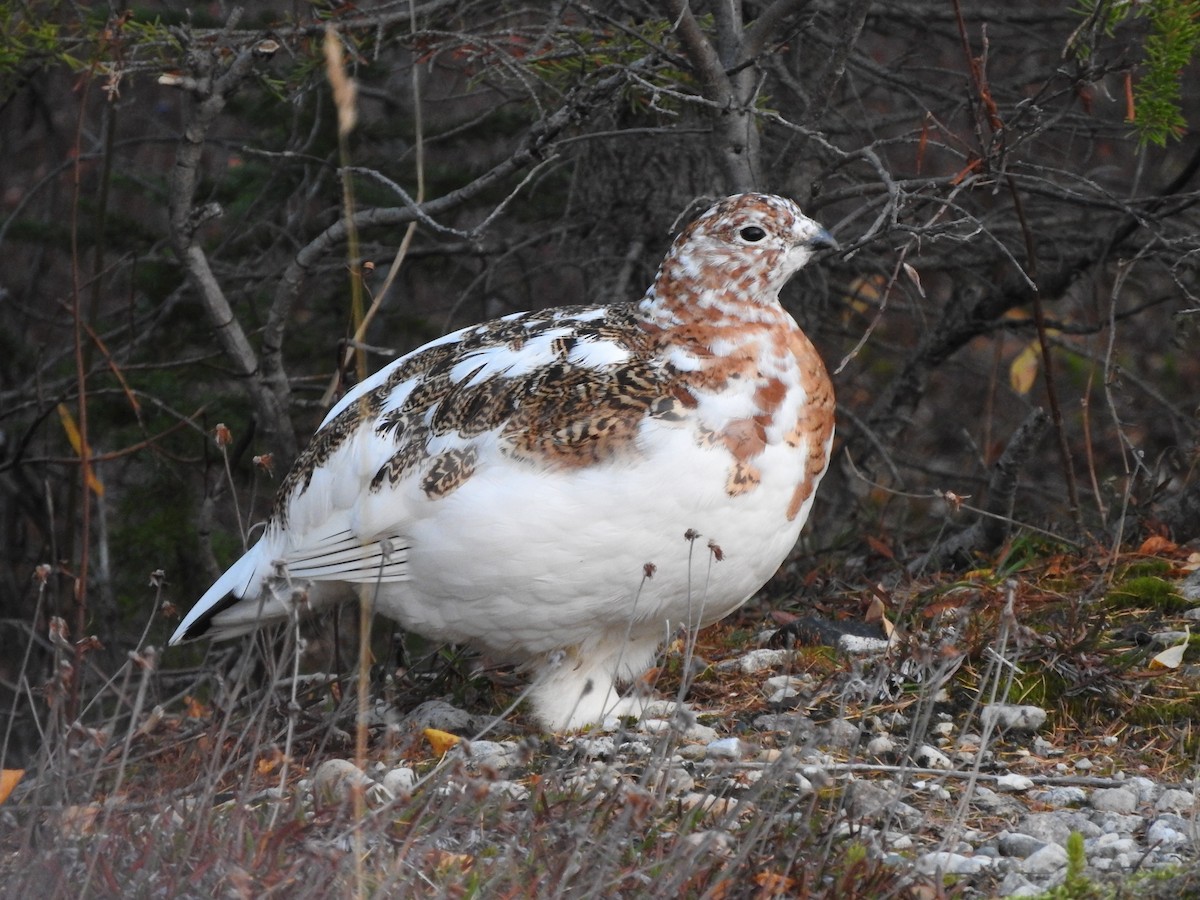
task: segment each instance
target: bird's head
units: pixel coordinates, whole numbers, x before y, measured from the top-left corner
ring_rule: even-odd
[[[821,225],[805,215],[793,201],[776,195],[757,193],[744,193],[727,197],[710,208],[690,224],[675,240],[664,262],[656,289],[657,294],[670,285],[698,295],[732,294],[754,303],[768,303],[776,300],[780,287],[819,250],[837,248],[837,242]]]

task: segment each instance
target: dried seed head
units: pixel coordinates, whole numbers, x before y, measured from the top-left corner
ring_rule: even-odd
[[[67,624],[64,618],[58,616],[54,616],[49,619],[48,634],[51,644],[60,649],[73,650],[68,638],[69,632]]]
[[[269,453],[253,456],[252,461],[255,466],[266,472],[269,477],[274,477],[273,462],[273,454]]]

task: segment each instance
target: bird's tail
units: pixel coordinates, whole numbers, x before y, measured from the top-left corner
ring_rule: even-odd
[[[185,617],[169,640],[169,644],[173,645],[205,635],[213,625],[212,619],[223,611],[240,602],[254,602],[261,589],[262,581],[258,571],[261,554],[260,544],[255,546],[230,567],[205,593]],[[231,637],[254,630],[257,624],[251,623],[244,628],[234,631],[218,628],[212,636],[218,638]]]

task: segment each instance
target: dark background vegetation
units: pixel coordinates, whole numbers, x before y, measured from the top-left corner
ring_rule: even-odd
[[[1195,11],[1193,4],[1078,3],[867,2],[622,0],[535,3],[453,0],[407,3],[92,4],[48,1],[0,4],[0,722],[9,766],[27,759],[51,731],[118,699],[86,706],[133,650],[162,645],[181,613],[240,550],[242,523],[261,521],[280,476],[360,363],[370,371],[452,328],[517,310],[639,296],[681,221],[724,194],[757,189],[789,195],[837,236],[842,250],[794,279],[783,298],[828,361],[838,392],[838,444],[782,603],[803,609],[802,579],[816,592],[984,561],[1015,536],[1094,555],[1102,570],[1116,550],[1157,534],[1181,543],[1200,536],[1200,281],[1196,66],[1154,57],[1158,7]],[[321,47],[332,24],[357,84],[357,123],[342,147]],[[156,699],[170,700],[197,651],[169,651]],[[353,285],[361,274],[364,307],[383,299],[358,345]],[[347,182],[359,255],[347,240]],[[218,422],[231,429],[227,448],[213,441]],[[57,651],[49,623],[66,621]]]

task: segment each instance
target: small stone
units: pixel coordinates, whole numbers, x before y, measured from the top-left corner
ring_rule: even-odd
[[[1147,830],[1145,840],[1148,845],[1169,849],[1185,845],[1190,841],[1188,823],[1180,817],[1172,814],[1164,814],[1154,820]]]
[[[1200,601],[1200,568],[1191,573],[1179,583],[1176,589],[1179,594],[1188,601]],[[1197,618],[1200,618],[1200,608],[1197,610],[1190,610],[1184,614],[1185,618],[1190,618],[1187,613],[1198,612]]]
[[[889,735],[883,733],[872,738],[866,745],[866,751],[868,755],[873,757],[878,758],[888,755],[894,752],[896,748],[895,740]]]
[[[1146,820],[1139,814],[1128,814],[1106,813],[1099,823],[1103,832],[1124,835],[1129,835],[1142,830],[1145,826]]]
[[[719,829],[705,830],[692,832],[681,838],[685,846],[696,848],[703,852],[725,857],[733,850],[734,842],[733,836],[727,832]]]
[[[785,649],[768,649],[753,650],[734,659],[724,661],[718,664],[717,668],[721,670],[733,669],[744,674],[752,674],[769,669],[778,668],[790,662],[794,656],[793,651]]]
[[[779,675],[766,678],[763,684],[763,693],[769,696],[781,691],[788,692],[793,695],[810,686],[813,680],[812,676]]]
[[[709,819],[716,819],[738,811],[747,812],[752,811],[752,805],[729,797],[720,797],[712,794],[695,792],[690,792],[683,795],[679,800],[680,805],[686,810],[698,809]]]
[[[718,735],[717,731],[709,726],[701,724],[689,716],[668,718],[652,717],[639,719],[635,730],[645,734],[659,735],[673,732],[677,734],[685,741],[693,743],[707,743],[717,739]]]
[[[489,794],[514,800],[521,801],[527,800],[530,795],[529,789],[521,783],[509,780],[499,780],[489,785],[488,790]]]
[[[689,772],[681,766],[671,766],[656,771],[648,780],[648,785],[669,795],[683,794],[693,791],[696,786],[695,780]]]
[[[803,704],[803,696],[800,691],[790,687],[777,690],[768,695],[767,701],[770,706],[777,708],[797,708]]]
[[[698,744],[686,744],[680,747],[677,752],[682,759],[690,761],[698,761],[705,758],[707,750],[706,744]]]
[[[1137,842],[1131,838],[1122,836],[1116,833],[1106,833],[1096,838],[1089,839],[1084,842],[1084,848],[1090,864],[1094,864],[1094,857],[1115,857],[1121,854],[1129,854],[1137,851],[1138,847]]]
[[[608,759],[614,754],[616,749],[614,737],[607,735],[595,736],[578,737],[572,742],[572,746],[586,757],[593,758]]]
[[[1094,809],[1105,812],[1122,813],[1131,813],[1136,809],[1138,800],[1134,792],[1124,787],[1118,788],[1103,788],[1095,790],[1091,797],[1091,805]]]
[[[830,787],[834,783],[834,779],[827,769],[818,765],[806,765],[801,768],[799,774],[816,788],[821,789]]]
[[[1145,803],[1153,802],[1159,795],[1162,789],[1157,783],[1148,778],[1141,776],[1135,776],[1129,778],[1126,786],[1137,793],[1139,801]]]
[[[503,769],[516,763],[520,747],[514,742],[498,742],[487,740],[476,740],[471,742],[464,741],[459,745],[462,749],[462,753],[473,764],[477,766],[487,766],[494,769]]]
[[[979,717],[985,728],[997,728],[1003,731],[1036,731],[1046,724],[1046,711],[1039,706],[1033,706],[1029,704],[1007,703],[989,703],[983,709]]]
[[[1022,792],[1027,791],[1034,787],[1034,782],[1029,777],[1014,773],[1010,773],[997,778],[995,782],[996,790],[1011,792]]]
[[[1084,838],[1095,837],[1102,833],[1101,829],[1097,826],[1083,812],[1067,811],[1030,813],[1022,818],[1015,829],[1047,843],[1056,843],[1064,848],[1072,830],[1080,831]]]
[[[1160,811],[1181,812],[1190,812],[1196,808],[1197,796],[1191,791],[1175,789],[1166,789],[1154,804],[1156,810]]]
[[[350,799],[356,789],[365,791],[376,783],[351,762],[345,759],[334,758],[321,762],[313,776],[313,793],[317,802],[324,804],[338,804]]]
[[[1020,872],[1030,875],[1046,875],[1053,874],[1066,867],[1068,859],[1066,849],[1056,843],[1048,843],[1024,858],[1018,867]]]
[[[922,792],[938,800],[944,801],[948,801],[952,796],[946,788],[935,781],[915,780],[912,784],[913,788]]]
[[[1043,895],[1046,890],[1031,882],[1023,876],[1016,872],[1009,872],[997,888],[997,896],[1007,898],[1032,897]]]
[[[1089,771],[1093,768],[1093,764],[1091,760],[1085,757],[1075,760],[1073,763],[1075,770],[1079,772],[1085,772]]]
[[[874,783],[860,780],[850,782],[847,786],[845,796],[845,809],[848,816],[855,820],[872,820],[893,815],[905,826],[911,826],[921,821],[922,813],[914,807],[900,800],[897,793]]]
[[[1087,792],[1082,788],[1071,786],[1064,787],[1053,787],[1038,791],[1032,794],[1030,799],[1051,807],[1060,808],[1079,806],[1083,805],[1088,799]]]
[[[705,754],[706,758],[724,760],[738,760],[747,755],[747,748],[739,738],[734,737],[715,740],[707,745]]]
[[[1025,833],[1004,831],[999,835],[999,850],[1005,856],[1024,859],[1045,846],[1045,842]]]
[[[707,744],[717,739],[719,733],[713,728],[698,722],[694,722],[687,725],[681,736],[686,741],[690,742]]]
[[[1043,738],[1039,735],[1034,737],[1031,748],[1034,754],[1044,757],[1060,756],[1064,752],[1060,749],[1056,748],[1048,741]]]
[[[386,772],[383,776],[381,784],[393,798],[403,798],[409,796],[417,781],[416,774],[412,768],[406,767],[399,767]]]
[[[831,748],[843,748],[852,746],[860,739],[860,730],[856,725],[842,718],[835,718],[826,724],[823,729],[824,742]]]
[[[418,731],[429,728],[452,733],[469,733],[478,731],[476,719],[469,713],[445,701],[436,699],[423,702],[406,715],[403,720],[404,727]]]
[[[1156,632],[1151,635],[1153,642],[1161,647],[1170,647],[1187,641],[1190,637],[1189,632],[1183,631],[1164,631],[1160,632]]]
[[[886,639],[848,634],[844,634],[838,637],[837,646],[842,652],[852,655],[864,656],[871,655],[880,655],[888,651],[891,643]]]
[[[753,724],[755,729],[762,732],[782,732],[788,735],[790,744],[800,746],[810,743],[817,732],[817,725],[812,719],[802,713],[797,712],[766,713],[755,718]]]
[[[1012,797],[1003,795],[981,784],[977,784],[971,795],[971,803],[984,813],[995,816],[1016,817],[1025,812],[1025,807],[1022,802]]]
[[[952,768],[952,762],[948,756],[930,745],[922,745],[913,754],[913,760],[919,766],[928,768],[947,769]]]
[[[915,863],[915,869],[923,874],[931,876],[941,873],[947,875],[974,875],[989,867],[993,861],[989,857],[969,856],[947,851],[936,851],[919,856]]]

